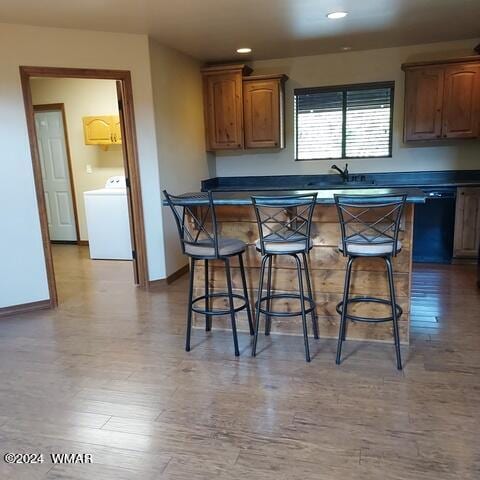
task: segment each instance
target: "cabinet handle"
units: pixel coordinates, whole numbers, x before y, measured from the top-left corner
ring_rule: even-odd
[[[112,144],[114,142],[113,138],[113,134],[111,133],[110,137]]]
[[[117,143],[117,137],[115,133],[114,136],[114,142]]]

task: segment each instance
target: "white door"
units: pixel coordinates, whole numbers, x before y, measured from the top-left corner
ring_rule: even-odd
[[[62,111],[37,111],[35,115],[36,130],[42,170],[42,177],[46,203],[50,240],[57,241],[77,241],[77,236],[67,154]]]

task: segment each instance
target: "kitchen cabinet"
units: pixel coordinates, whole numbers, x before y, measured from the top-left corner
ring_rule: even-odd
[[[113,116],[112,119],[112,131],[113,135],[114,143],[119,144],[123,143],[122,142],[121,126],[119,116]]]
[[[250,71],[244,64],[219,67],[209,67],[202,69],[204,92],[204,108],[206,135],[207,150],[221,150],[242,149],[244,145],[243,134],[243,113],[242,76]]]
[[[457,193],[455,220],[454,247],[454,258],[476,258],[478,254],[480,246],[480,187],[466,187],[464,188],[458,188]]]
[[[284,130],[283,125],[284,111],[284,84],[286,77],[283,75],[275,76],[257,76],[244,78],[243,83],[243,94],[245,148],[284,148]]]
[[[446,61],[442,63],[427,62],[401,65],[406,72],[405,99],[404,137],[405,141],[476,138],[480,136],[480,57],[469,57],[462,59]]]
[[[118,115],[105,115],[101,116],[91,116],[83,117],[84,137],[86,145],[106,145],[121,144],[121,137],[120,120]]]
[[[415,69],[406,73],[405,118],[405,136],[406,140],[427,140],[441,138],[442,128],[442,112],[444,81],[444,68],[433,68]]]
[[[475,138],[479,136],[480,122],[480,62],[477,64],[469,64],[450,66],[445,69],[445,88],[443,114],[443,136],[447,138]]]
[[[212,151],[253,149],[264,148],[284,148],[284,83],[287,77],[283,75],[269,75],[249,76],[252,71],[247,65],[219,65],[202,68],[204,95],[204,108],[206,139],[207,150]]]

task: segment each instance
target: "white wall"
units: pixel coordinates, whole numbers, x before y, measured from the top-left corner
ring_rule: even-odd
[[[286,85],[286,148],[281,151],[255,151],[247,153],[224,153],[216,155],[216,172],[217,176],[260,175],[316,174],[328,173],[332,160],[294,162],[293,127],[293,88],[338,85],[395,80],[394,128],[393,135],[393,158],[375,159],[354,159],[348,161],[351,172],[375,172],[465,169],[480,169],[480,141],[462,141],[439,147],[405,145],[402,140],[403,127],[404,76],[400,65],[405,62],[445,58],[472,54],[474,46],[479,43],[479,39],[364,51],[259,61],[251,64],[256,74],[267,73],[286,73],[290,78]]]
[[[0,307],[44,300],[49,297],[34,184],[31,159],[19,72],[19,65],[118,69],[131,71],[132,76],[146,234],[149,275],[152,280],[165,277],[160,187],[153,105],[148,39],[143,35],[135,35],[0,24],[0,143],[2,147],[0,167],[0,223],[2,230],[0,237],[0,250],[2,254],[2,265],[0,277]]]
[[[106,150],[97,145],[86,145],[84,140],[83,121],[83,116],[100,115],[118,115],[118,106],[116,86],[116,82],[112,80],[80,79],[62,78],[33,78],[31,82],[32,100],[35,105],[58,103],[64,104],[71,161],[79,226],[79,239],[88,241],[88,233],[86,223],[83,192],[104,187],[106,180],[110,177],[116,175],[124,175],[122,145],[112,145]],[[91,167],[91,173],[87,173],[87,165]]]
[[[175,194],[199,190],[201,180],[209,177],[208,158],[205,149],[202,84],[200,70],[200,63],[190,57],[150,40],[150,52],[158,150],[161,179],[161,187],[169,192]],[[177,231],[172,215],[168,207],[164,207],[164,231],[167,275],[171,274],[187,263],[186,257],[182,255]]]

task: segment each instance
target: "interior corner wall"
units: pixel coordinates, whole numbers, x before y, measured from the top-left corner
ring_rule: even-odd
[[[153,103],[148,39],[146,35],[139,35],[37,27],[8,24],[0,24],[0,57],[2,61],[0,72],[0,143],[2,147],[2,159],[0,166],[0,220],[2,231],[0,238],[0,249],[3,253],[0,281],[0,308],[15,305],[45,300],[49,298],[45,263],[34,183],[30,148],[19,71],[21,65],[37,66],[127,70],[131,72],[132,78],[139,160],[147,249],[149,276],[151,280],[165,278],[165,254],[164,250],[161,199]]]
[[[150,40],[150,54],[158,156],[161,188],[175,194],[199,190],[201,180],[209,177],[212,173],[209,169],[209,158],[206,153],[204,133],[203,104],[202,82],[199,62],[179,52]],[[164,232],[167,276],[171,274],[187,263],[186,257],[182,255],[177,231],[173,216],[168,207],[164,207]]]
[[[447,145],[435,146],[429,143],[417,144],[403,142],[404,83],[404,74],[400,67],[402,63],[417,61],[442,59],[473,54],[473,47],[479,43],[480,39],[458,41],[361,51],[353,51],[328,54],[251,62],[255,74],[272,73],[287,73],[285,114],[286,148],[282,150],[255,150],[239,152],[217,152],[216,157],[216,175],[224,176],[318,174],[330,173],[331,160],[294,161],[293,89],[297,88],[340,85],[385,81],[395,81],[392,158],[367,158],[347,160],[351,172],[379,172],[480,169],[480,140],[473,140],[452,142]]]
[[[84,241],[88,240],[84,201],[84,192],[104,187],[108,178],[115,175],[125,175],[122,145],[110,145],[106,150],[97,145],[86,145],[84,140],[83,121],[83,116],[104,115],[118,115],[118,105],[116,85],[114,80],[81,79],[67,78],[35,78],[30,81],[33,105],[37,105],[57,103],[63,103],[65,112],[68,139],[75,194],[75,203],[77,208],[79,228],[79,239]],[[91,171],[86,171],[89,166]]]

